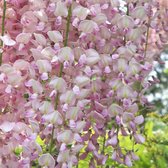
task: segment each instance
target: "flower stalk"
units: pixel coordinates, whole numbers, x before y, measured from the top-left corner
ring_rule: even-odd
[[[6,12],[6,8],[7,4],[6,6],[6,0],[4,0],[3,3],[3,11],[2,22],[1,35],[2,36],[4,36],[5,30],[5,22]],[[2,63],[2,58],[3,52],[0,52],[0,66]],[[0,48],[4,47],[3,46],[3,42],[1,39]]]
[[[72,11],[71,12],[72,8],[71,10],[71,4],[69,7],[67,21],[66,30],[66,34],[64,43],[64,47],[66,47],[68,43],[69,32],[70,28],[70,23]],[[54,137],[54,127],[53,125],[51,139],[49,147],[49,153],[53,152],[52,151],[53,144],[54,140],[53,135]],[[55,109],[56,111],[58,106],[59,100],[59,93],[57,93],[55,100]],[[60,67],[59,76],[60,77],[62,77],[63,68],[63,64],[61,63]]]

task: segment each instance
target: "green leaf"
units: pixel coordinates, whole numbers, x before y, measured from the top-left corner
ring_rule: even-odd
[[[15,151],[13,151],[16,156],[20,156],[21,152],[22,154],[23,148],[20,146],[17,147],[13,150]]]

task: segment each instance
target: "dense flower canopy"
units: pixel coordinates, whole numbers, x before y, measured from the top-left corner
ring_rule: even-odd
[[[141,108],[147,108],[148,104],[147,100],[144,95],[145,92],[150,86],[158,81],[153,76],[153,80],[148,80],[148,75],[152,70],[154,61],[160,61],[159,54],[167,44],[168,19],[168,12],[166,8],[161,10],[160,4],[155,0],[127,0],[123,1],[117,0],[4,0],[0,2],[0,34],[1,32],[0,65],[0,164],[2,168],[26,168],[38,165],[51,168],[70,168],[78,164],[78,161],[86,158],[89,152],[93,155],[90,161],[90,168],[105,164],[107,158],[111,158],[119,163],[132,167],[132,161],[138,159],[134,146],[138,143],[144,143],[145,139],[141,133],[140,127],[145,118],[141,115]],[[119,136],[129,137],[133,143],[132,149],[128,150],[121,146]],[[104,146],[111,146],[113,150],[111,155],[104,154]],[[40,145],[37,139],[43,141],[45,145]],[[103,144],[98,143],[101,136],[103,139]],[[16,149],[21,151],[16,155]]]

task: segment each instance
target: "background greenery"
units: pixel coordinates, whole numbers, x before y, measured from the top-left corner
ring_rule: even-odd
[[[147,94],[151,102],[155,107],[156,108],[152,111],[148,111],[146,116],[145,123],[145,128],[146,142],[143,146],[142,144],[138,153],[140,160],[136,162],[135,163],[133,167],[136,168],[168,168],[168,51],[165,51],[161,56],[162,61],[163,60],[164,64],[159,64],[157,65],[152,73],[152,74],[161,81],[153,87],[151,89]]]

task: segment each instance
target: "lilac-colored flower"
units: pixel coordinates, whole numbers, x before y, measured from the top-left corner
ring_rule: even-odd
[[[113,145],[111,146],[116,146],[118,143],[118,139],[117,135],[115,135],[110,139],[108,140],[108,144]]]
[[[145,142],[145,138],[141,135],[139,134],[135,134],[134,137],[136,142],[139,143],[144,143]]]
[[[142,124],[144,122],[144,118],[141,114],[140,116],[136,116],[134,120],[134,122],[138,125]]]
[[[128,156],[130,155],[126,155],[125,158],[125,165],[129,167],[132,167],[132,162],[130,157]]]

